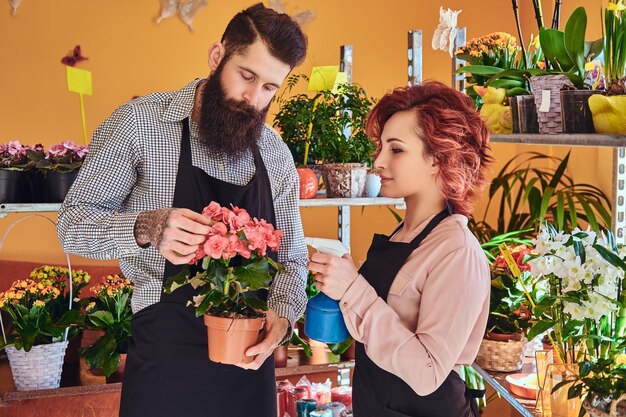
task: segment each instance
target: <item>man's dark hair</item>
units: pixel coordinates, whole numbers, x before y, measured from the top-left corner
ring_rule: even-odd
[[[225,59],[226,61],[235,54],[241,53],[258,39],[262,40],[268,49],[271,55],[293,68],[301,64],[305,58],[307,46],[307,40],[299,25],[286,14],[277,12],[273,9],[267,8],[261,3],[257,3],[240,12],[232,18],[225,30],[221,40],[226,50]]]

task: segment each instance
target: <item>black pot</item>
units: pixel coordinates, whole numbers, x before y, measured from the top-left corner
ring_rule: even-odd
[[[561,90],[560,93],[562,121],[564,133],[595,133],[592,115],[588,103],[589,97],[594,94],[598,94],[598,92],[591,90]]]
[[[534,102],[534,95],[521,95],[519,96],[513,96],[510,101],[511,106],[513,129],[513,133],[539,133],[539,128],[536,109]]]
[[[0,170],[0,203],[26,203],[30,202],[29,171]]]
[[[49,170],[45,173],[44,187],[43,194],[45,203],[62,203],[69,189],[75,180],[79,170],[77,170],[66,172],[60,172]]]
[[[38,170],[32,170],[29,174],[29,191],[30,193],[28,202],[33,203],[42,203],[46,202],[44,193],[45,181],[45,176],[43,172]]]

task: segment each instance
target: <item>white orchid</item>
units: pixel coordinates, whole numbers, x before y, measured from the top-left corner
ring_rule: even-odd
[[[455,11],[448,9],[444,10],[443,7],[440,7],[440,14],[439,23],[434,33],[432,41],[432,48],[435,50],[448,50],[451,57],[453,57],[457,28],[457,18],[461,10]]]

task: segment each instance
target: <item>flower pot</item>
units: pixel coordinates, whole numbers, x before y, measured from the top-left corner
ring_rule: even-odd
[[[49,170],[45,173],[44,188],[44,203],[62,203],[71,186],[75,180],[78,174],[78,170],[66,172],[60,172]]]
[[[378,197],[381,187],[381,180],[379,175],[374,173],[368,173],[366,178],[365,189],[365,195],[369,197]]]
[[[538,133],[539,129],[535,104],[533,95],[521,95],[511,97],[511,105],[513,133]]]
[[[615,134],[626,134],[626,95],[609,96],[605,96],[598,94],[594,94],[589,99],[589,105],[592,115],[594,125],[596,133]]]
[[[522,338],[522,333],[518,332],[519,333],[503,333],[487,332],[485,338],[490,340],[503,342],[514,341],[520,341]]]
[[[520,370],[523,364],[525,346],[527,342],[525,338],[519,341],[497,341],[484,338],[482,341],[475,361],[484,369],[502,372],[511,372]]]
[[[275,349],[273,354],[274,358],[275,368],[281,368],[286,367],[288,358],[288,346],[281,346],[283,345],[279,346]]]
[[[28,353],[22,349],[18,350],[13,346],[7,346],[5,350],[9,359],[10,366],[16,388],[19,391],[59,388],[60,383],[63,360],[68,343],[68,341],[33,346]]]
[[[257,343],[259,339],[259,334],[265,323],[265,318],[244,319],[227,318],[208,315],[204,315],[204,322],[208,330],[208,356],[211,361],[225,364],[248,363],[252,362],[253,358],[245,355],[246,350]]]
[[[111,383],[115,383],[122,382],[124,374],[127,355],[126,353],[120,353],[120,364],[117,370],[110,375],[105,378],[107,384]]]
[[[68,345],[64,356],[60,386],[63,387],[76,386],[80,385],[80,355],[79,351],[81,347],[83,336],[82,330],[74,338],[68,341]]]
[[[331,198],[354,198],[361,197],[364,191],[367,172],[367,168],[364,164],[356,163],[348,164],[324,164],[323,177],[327,192],[327,196]]]
[[[30,202],[30,192],[28,179],[29,173],[28,171],[20,171],[0,169],[0,203],[25,203]]]
[[[594,94],[594,90],[561,90],[560,94],[562,117],[563,129],[564,133],[595,133],[591,111],[588,104],[589,97]]]
[[[308,199],[315,198],[318,190],[319,183],[319,179],[316,173],[312,169],[308,168],[297,168],[296,170],[298,174],[299,180],[299,199]]]
[[[539,133],[546,134],[559,134],[563,132],[563,128],[560,99],[560,90],[565,86],[573,86],[570,80],[564,75],[544,75],[542,76],[533,76],[530,80],[532,86],[538,118],[539,126]]]

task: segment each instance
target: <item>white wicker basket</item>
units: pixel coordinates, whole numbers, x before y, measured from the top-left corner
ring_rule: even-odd
[[[521,341],[512,341],[506,342],[483,339],[480,346],[475,362],[484,369],[502,372],[513,372],[521,369],[523,363],[525,347],[528,341],[523,337]]]
[[[59,388],[63,361],[68,342],[64,341],[49,344],[37,345],[33,346],[31,350],[27,352],[22,349],[18,350],[13,346],[8,346],[5,348],[9,361],[16,389],[20,391]]]

